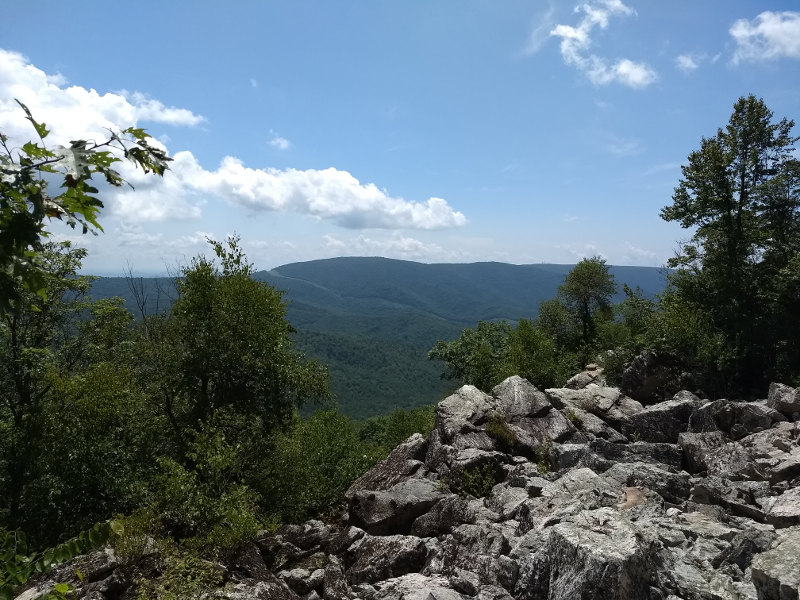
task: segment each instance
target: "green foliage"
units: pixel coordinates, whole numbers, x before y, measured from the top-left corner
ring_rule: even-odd
[[[178,282],[178,296],[166,324],[167,345],[160,357],[168,364],[163,401],[171,414],[171,420],[181,429],[206,421],[216,410],[233,406],[237,413],[258,416],[267,430],[289,421],[295,407],[309,400],[328,398],[327,369],[292,350],[290,335],[292,329],[285,317],[285,306],[280,292],[268,285],[251,279],[252,267],[246,260],[235,237],[229,239],[226,245],[211,241],[221,265],[204,258],[195,258]]]
[[[369,418],[358,424],[358,435],[360,440],[366,447],[378,449],[381,455],[386,455],[399,444],[403,442],[416,432],[426,437],[433,428],[435,416],[435,403],[411,409],[396,409],[387,415]]]
[[[187,455],[190,465],[185,466],[170,458],[159,459],[160,472],[157,478],[152,502],[147,509],[153,515],[159,515],[158,529],[152,533],[158,537],[173,537],[185,546],[211,558],[227,557],[252,538],[261,527],[257,506],[259,498],[255,492],[242,483],[242,466],[236,451],[226,440],[223,434],[212,425],[192,432]]]
[[[543,329],[526,319],[520,319],[519,323],[510,333],[508,339],[508,351],[505,365],[503,369],[505,376],[518,375],[528,380],[540,389],[562,386],[567,379],[573,374],[577,361],[576,355],[565,348],[559,348],[555,339],[547,334]]]
[[[465,384],[471,384],[487,392],[504,378],[504,365],[507,357],[508,347],[507,340],[512,328],[506,321],[496,322],[480,321],[475,329],[465,328],[459,338],[451,342],[437,341],[428,354],[429,359],[445,361],[446,365],[443,377],[450,379],[459,379]]]
[[[470,497],[481,498],[488,496],[491,492],[493,487],[502,481],[502,477],[497,466],[492,463],[483,463],[464,469],[452,474],[445,480],[445,484],[453,492],[464,498]]]
[[[548,439],[535,448],[535,460],[537,468],[541,474],[545,474],[550,472],[552,467],[550,457],[550,452],[552,448],[552,441]]]
[[[121,186],[126,182],[112,166],[121,160],[120,154],[147,172],[163,175],[171,159],[159,148],[150,144],[150,137],[141,129],[129,128],[119,133],[112,132],[106,141],[73,140],[69,147],[55,146],[48,148],[45,141],[50,132],[44,123],[37,122],[25,105],[17,101],[36,133],[39,140],[11,149],[8,137],[0,132],[0,314],[12,311],[12,303],[24,301],[22,290],[32,292],[44,299],[47,293],[48,266],[40,256],[49,233],[45,226],[45,219],[57,218],[73,228],[79,225],[83,233],[102,229],[97,219],[103,206],[92,178],[97,175],[113,186]],[[48,180],[60,181],[60,192],[52,196],[48,191]]]
[[[597,327],[595,315],[600,310],[609,308],[611,297],[616,293],[616,283],[604,259],[597,256],[581,260],[567,275],[563,285],[559,287],[559,297],[567,309],[581,325],[581,339],[585,352],[595,340]]]
[[[307,419],[295,418],[288,428],[275,433],[271,440],[268,458],[259,467],[258,480],[252,483],[262,495],[265,509],[281,520],[295,522],[326,512],[338,504],[351,483],[384,455],[381,449],[371,448],[361,442],[355,425],[349,418],[333,410],[319,411]]]
[[[122,531],[120,522],[112,520],[106,522],[98,523],[74,537],[58,545],[39,552],[33,552],[24,533],[18,530],[12,532],[0,527],[0,600],[9,600],[15,597],[14,590],[25,583],[35,573],[47,573],[53,565],[65,562],[81,554],[102,546]],[[60,584],[55,588],[53,597],[59,597],[70,591],[70,585]]]
[[[508,424],[501,413],[493,413],[486,425],[486,431],[489,436],[498,443],[500,449],[506,452],[510,452],[514,447],[517,441],[516,434],[509,428]]]
[[[794,145],[798,138],[790,135],[795,122],[784,119],[774,123],[772,113],[761,100],[751,95],[736,102],[728,124],[713,137],[701,139],[700,149],[690,154],[671,204],[660,213],[665,220],[677,222],[694,233],[669,264],[680,269],[671,277],[672,291],[682,309],[697,313],[707,320],[706,331],[710,330],[710,340],[690,340],[700,351],[685,356],[713,373],[718,387],[709,392],[749,394],[761,392],[769,380],[793,378],[800,370],[800,327],[796,318],[800,307],[800,297],[796,293],[800,279],[797,258],[800,253],[800,166],[794,154]],[[702,355],[710,347],[724,346],[725,351],[716,358]]]
[[[134,600],[193,600],[201,597],[219,587],[223,580],[224,571],[220,565],[204,559],[194,553],[171,545],[166,541],[159,544],[159,557],[162,574],[158,580],[152,580],[142,577],[136,582]]]

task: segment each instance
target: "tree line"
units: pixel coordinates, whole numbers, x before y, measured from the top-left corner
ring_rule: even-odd
[[[737,100],[728,124],[713,136],[701,140],[700,148],[690,153],[670,204],[660,212],[663,219],[677,222],[691,234],[666,264],[672,269],[665,292],[655,299],[645,298],[640,290],[624,289],[626,299],[614,307],[609,302],[617,287],[603,259],[595,257],[581,261],[567,276],[556,298],[542,303],[535,321],[522,320],[514,327],[505,322],[482,322],[453,341],[438,341],[428,357],[445,362],[444,376],[488,390],[506,376],[518,372],[542,388],[563,384],[565,378],[591,361],[602,362],[611,381],[619,381],[625,366],[640,352],[654,351],[680,371],[690,374],[697,391],[709,396],[755,397],[773,380],[800,385],[800,163],[795,154],[794,122],[785,118],[776,122],[763,101],[751,95]]]

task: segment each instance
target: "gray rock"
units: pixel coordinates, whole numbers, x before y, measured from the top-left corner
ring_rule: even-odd
[[[726,480],[711,476],[693,481],[691,490],[690,501],[699,504],[708,504],[720,506],[729,514],[748,518],[760,522],[765,521],[765,513],[757,504],[758,498],[768,493],[768,485],[764,482],[740,482]]]
[[[585,434],[589,440],[598,439],[603,439],[613,443],[626,442],[629,440],[624,435],[609,425],[599,417],[589,412],[576,408],[568,408],[563,411],[565,417],[577,427],[577,429]]]
[[[416,473],[423,465],[427,450],[427,442],[419,433],[415,433],[404,442],[392,450],[387,457],[353,482],[345,493],[347,500],[351,499],[356,492],[366,490],[375,491],[386,490],[398,483],[407,479]]]
[[[468,596],[463,595],[452,589],[447,578],[440,576],[427,576],[417,573],[413,573],[384,581],[374,587],[374,591],[363,596],[367,600],[466,600]]]
[[[435,428],[439,433],[442,444],[450,444],[457,434],[473,429],[474,425],[485,422],[490,414],[495,408],[495,403],[491,397],[470,385],[465,385],[437,405],[435,419]]]
[[[629,437],[638,439],[647,442],[655,442],[676,443],[680,433],[687,432],[691,415],[703,404],[701,400],[689,392],[681,392],[672,399],[647,407],[642,411],[629,416],[627,423],[623,427],[623,433]]]
[[[800,525],[800,487],[787,490],[778,496],[760,498],[758,501],[765,513],[767,521],[777,527],[785,527],[793,525]]]
[[[657,546],[655,538],[637,528],[614,509],[607,507],[592,511],[582,511],[571,520],[554,525],[551,529],[545,548],[523,567],[520,583],[540,593],[524,597],[545,597],[552,600],[569,600],[577,598],[600,598],[615,599],[648,598],[654,575],[652,571],[653,557]]]
[[[430,509],[439,501],[447,495],[440,490],[436,482],[425,479],[412,479],[399,483],[386,491],[359,491],[349,501],[349,511],[350,523],[374,535],[408,534],[415,520]]]
[[[605,472],[604,476],[615,480],[626,486],[647,488],[657,493],[666,500],[676,505],[689,498],[690,490],[689,476],[684,473],[673,473],[660,468],[655,465],[641,462],[633,462],[631,463],[620,463],[616,464]]]
[[[683,455],[680,447],[675,444],[639,442],[627,444],[610,443],[604,440],[596,440],[589,443],[589,447],[594,453],[612,463],[621,462],[641,462],[663,466],[676,471],[682,469]]]
[[[521,418],[542,416],[551,410],[552,406],[545,395],[529,382],[518,376],[511,376],[493,388],[492,394],[496,401],[496,405],[508,421],[513,422]]]
[[[767,401],[767,405],[793,420],[795,415],[800,413],[800,391],[780,383],[772,383],[770,386]]]
[[[782,600],[797,599],[800,595],[800,539],[800,527],[793,527],[778,532],[777,539],[769,550],[755,556],[751,564],[752,579],[758,594],[759,600]]]
[[[770,428],[774,422],[785,420],[785,417],[764,403],[754,402],[733,402],[726,400],[718,400],[705,404],[694,411],[690,418],[688,431],[697,433],[715,431],[721,431],[736,441],[747,435]]]
[[[427,553],[427,547],[421,539],[413,536],[394,535],[390,536],[366,536],[353,544],[346,552],[345,571],[347,579],[351,586],[362,583],[373,583],[414,572],[419,572],[425,564]]]
[[[428,512],[415,520],[411,529],[411,534],[422,538],[427,537],[433,537],[452,532],[453,528],[465,523],[475,523],[477,516],[477,511],[467,500],[455,495],[450,495],[439,502]]]

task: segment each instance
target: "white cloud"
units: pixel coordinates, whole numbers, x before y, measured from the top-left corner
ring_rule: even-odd
[[[537,17],[535,25],[533,27],[523,54],[528,55],[536,54],[550,36],[550,32],[554,24],[554,20],[556,12],[556,7],[554,1],[550,0],[547,9]]]
[[[560,24],[551,30],[550,35],[561,38],[560,50],[565,63],[575,67],[586,74],[590,81],[596,85],[607,85],[611,83],[618,83],[638,90],[648,86],[657,80],[657,74],[648,64],[624,58],[613,62],[589,52],[592,43],[591,34],[595,28],[606,29],[612,16],[621,16],[634,15],[635,11],[618,0],[600,0],[590,3],[580,4],[575,9],[575,13],[583,13],[583,17],[577,26]]]
[[[430,198],[424,202],[413,202],[392,196],[372,183],[363,184],[346,171],[333,168],[303,170],[251,169],[236,157],[224,157],[218,170],[205,170],[189,151],[176,152],[164,179],[143,174],[125,161],[117,164],[121,173],[136,189],[125,188],[101,189],[105,212],[130,222],[196,219],[201,216],[201,208],[211,195],[251,210],[293,212],[330,220],[345,228],[430,229],[462,226],[467,219],[441,198]],[[77,86],[66,87],[62,77],[49,75],[31,64],[20,54],[0,49],[0,128],[16,146],[28,141],[34,132],[13,99],[17,98],[27,104],[37,119],[48,124],[53,133],[47,142],[66,145],[72,139],[106,139],[107,129],[118,130],[145,120],[181,125],[195,125],[204,119],[186,109],[169,107],[140,93],[103,93]],[[273,143],[280,149],[289,148],[289,141],[273,133]]]
[[[320,170],[272,169],[255,169],[247,167],[238,158],[226,156],[217,170],[209,171],[202,168],[190,151],[175,153],[172,172],[183,188],[196,193],[213,194],[234,204],[256,211],[278,211],[305,214],[332,221],[345,228],[432,229],[461,226],[467,222],[462,213],[455,211],[442,198],[431,198],[424,202],[412,202],[392,197],[372,183],[363,184],[346,171],[330,168]]]
[[[369,237],[363,234],[349,239],[342,239],[329,234],[324,236],[323,240],[327,248],[333,253],[340,256],[378,256],[411,260],[427,260],[445,254],[444,248],[434,243],[426,243],[420,240],[403,235],[398,232],[394,232],[390,235],[385,237]]]
[[[287,139],[281,136],[274,131],[270,130],[272,137],[269,143],[272,146],[280,150],[288,150],[291,146],[291,142]]]
[[[680,55],[676,58],[675,62],[678,69],[686,73],[693,72],[699,68],[699,63],[691,55],[686,54]]]
[[[751,21],[744,19],[737,20],[731,27],[729,32],[737,44],[732,61],[736,64],[742,61],[755,61],[775,59],[784,57],[800,59],[800,12],[778,12],[764,11]]]
[[[655,252],[635,246],[626,240],[620,264],[624,265],[639,266],[660,266],[664,262],[659,260],[658,256]]]

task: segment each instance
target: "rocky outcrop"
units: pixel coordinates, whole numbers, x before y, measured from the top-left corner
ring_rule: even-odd
[[[800,577],[800,423],[796,421],[798,390],[774,383],[765,402],[706,401],[685,390],[654,403],[652,396],[640,401],[621,391],[579,377],[568,387],[541,391],[520,377],[511,377],[487,394],[467,385],[438,404],[434,429],[427,438],[415,434],[354,483],[346,493],[347,510],[335,524],[311,521],[262,534],[225,572],[226,585],[213,597],[393,600],[620,599],[665,600],[780,599],[799,597]],[[91,584],[78,585],[78,598],[120,598],[133,589],[106,553]],[[47,581],[36,587],[36,594],[46,591]]]

